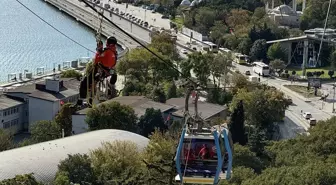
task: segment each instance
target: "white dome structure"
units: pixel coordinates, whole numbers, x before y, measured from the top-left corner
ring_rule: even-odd
[[[190,6],[191,4],[192,3],[188,0],[182,0],[181,4],[179,5],[182,6]]]
[[[190,5],[190,7],[193,7],[197,5],[198,3],[198,1],[197,0],[193,0]]]
[[[291,15],[296,15],[297,13],[297,12],[293,10],[290,6],[286,5],[281,5],[277,7],[271,10],[270,9],[270,13],[278,14]]]
[[[18,175],[33,173],[34,177],[39,181],[46,184],[50,184],[54,180],[58,167],[59,162],[67,158],[68,154],[87,154],[91,151],[101,147],[103,142],[112,142],[117,140],[134,142],[138,147],[142,151],[147,145],[150,140],[137,134],[122,130],[108,129],[104,130],[101,130],[89,132],[73,136],[32,145],[1,152],[0,153],[0,180],[13,178]]]

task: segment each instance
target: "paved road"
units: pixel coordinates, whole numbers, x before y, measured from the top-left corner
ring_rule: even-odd
[[[289,106],[288,110],[286,111],[285,126],[287,129],[295,131],[300,130],[303,128],[306,130],[310,127],[307,121],[302,118],[301,114],[301,110],[304,112],[310,112],[313,116],[315,118],[318,120],[324,120],[330,118],[333,114],[319,109],[314,103],[308,102],[307,103],[307,99],[283,86],[283,85],[288,84],[290,84],[290,82],[284,80],[268,78],[269,77],[261,77],[261,83],[264,83],[273,86],[282,91],[286,94],[286,95],[291,97],[293,101],[293,105]],[[252,67],[247,66],[239,65],[235,63],[235,68],[237,69],[244,74],[247,70],[251,71],[252,75],[257,75],[253,73]],[[294,136],[293,135],[293,134],[289,132],[288,137]],[[286,135],[285,138],[287,138]]]
[[[122,11],[128,13],[130,13],[136,17],[142,20],[146,20],[149,24],[155,27],[161,28],[170,29],[170,20],[161,18],[162,15],[158,13],[152,13],[148,10],[146,10],[140,7],[136,7],[131,5],[130,4],[126,10],[126,4],[117,4],[112,2],[108,2],[108,0],[104,0],[104,3],[108,3],[115,8],[119,8],[119,12]],[[147,42],[150,42],[149,30],[133,22],[118,14],[112,13],[105,11],[104,15],[119,26],[129,33],[133,34],[134,36]],[[185,47],[190,41],[190,37],[184,35],[178,32],[177,37],[177,43]],[[83,2],[75,1],[71,1],[71,3],[75,4],[82,7],[84,9],[91,12],[93,14],[98,14],[94,12],[88,7],[85,7],[85,4]],[[196,45],[191,46],[189,49],[195,47],[200,50],[203,43],[200,42],[196,42]],[[146,14],[146,19],[144,18]],[[98,25],[98,19],[97,22]],[[65,0],[68,1],[70,0]]]
[[[107,3],[111,5],[113,7],[118,8],[120,9],[118,10],[126,13],[130,13],[136,17],[141,19],[142,20],[147,21],[150,25],[154,25],[158,27],[162,27],[166,29],[170,29],[170,23],[169,19],[161,19],[162,15],[158,13],[152,13],[152,11],[150,10],[146,10],[140,7],[133,6],[129,4],[127,9],[125,3],[121,4],[118,4],[108,0],[102,0],[101,2],[105,4]]]

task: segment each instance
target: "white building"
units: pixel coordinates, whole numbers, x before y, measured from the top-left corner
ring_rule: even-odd
[[[76,79],[66,79],[48,78],[44,81],[33,84],[25,85],[11,89],[6,92],[6,96],[10,98],[20,100],[24,104],[21,109],[23,113],[21,115],[21,126],[22,130],[28,130],[30,125],[37,121],[44,120],[53,120],[59,111],[61,107],[61,102],[71,102],[75,103],[79,97],[78,86],[79,88],[79,81]]]
[[[0,181],[6,179],[13,178],[17,175],[28,174],[32,173],[36,179],[44,184],[52,184],[56,174],[60,161],[66,159],[68,155],[81,154],[88,154],[93,150],[97,149],[102,146],[102,143],[107,142],[112,142],[117,140],[134,142],[137,146],[139,150],[143,150],[148,145],[149,139],[137,134],[126,131],[111,129],[107,129],[105,130],[99,130],[55,140],[45,142],[5,151],[0,153]]]
[[[268,11],[268,15],[270,19],[282,26],[295,27],[299,27],[300,23],[300,17],[302,16],[302,12],[297,12],[295,8],[294,9],[291,7],[287,5],[281,5],[277,7]]]
[[[22,130],[23,125],[21,123],[23,122],[24,110],[24,103],[23,103],[19,101],[8,98],[4,95],[0,95],[0,119],[1,121],[0,128],[9,131],[13,134],[15,134]]]

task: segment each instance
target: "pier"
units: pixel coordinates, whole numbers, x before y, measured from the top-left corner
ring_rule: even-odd
[[[44,79],[44,78],[55,75],[58,75],[65,71],[69,70],[73,70],[82,71],[85,69],[87,63],[91,61],[93,59],[89,57],[82,57],[78,59],[73,61],[67,61],[63,62],[63,65],[59,64],[53,68],[54,69],[48,71],[47,69],[43,67],[39,67],[34,71],[25,70],[21,73],[14,73],[8,74],[8,78],[7,82],[0,84],[0,91],[4,92],[9,89],[29,83],[34,83]]]

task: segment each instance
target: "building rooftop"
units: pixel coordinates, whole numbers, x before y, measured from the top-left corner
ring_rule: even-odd
[[[165,112],[169,110],[174,108],[174,106],[173,105],[169,105],[157,102],[155,102],[143,96],[120,96],[104,102],[101,104],[105,103],[114,102],[112,101],[118,102],[123,105],[127,105],[133,108],[135,112],[139,117],[145,114],[146,109],[149,108],[159,109],[161,112]],[[78,113],[76,114],[86,114],[89,109],[90,111],[90,108],[87,108],[76,112]]]
[[[57,171],[59,162],[67,158],[68,154],[87,154],[91,151],[100,147],[103,142],[112,142],[118,140],[135,142],[140,150],[144,149],[147,145],[149,141],[148,139],[137,134],[126,131],[111,129],[107,129],[105,130],[99,130],[55,140],[19,148],[6,151],[0,153],[0,180],[12,178],[19,174],[26,174],[33,173],[36,179],[44,183],[52,183],[53,180]]]
[[[203,119],[208,119],[225,110],[227,110],[227,108],[228,107],[215,104],[204,102],[200,102],[199,100],[198,104],[198,108],[199,114]],[[168,100],[167,100],[166,104],[172,105],[175,106],[176,109],[179,109],[175,112],[171,114],[178,117],[183,117],[184,115],[184,103],[185,99],[183,98],[172,98]],[[189,106],[189,110],[190,114],[195,114],[194,108],[194,104],[190,102]]]
[[[273,9],[269,10],[269,13],[274,14],[289,15],[297,15],[297,12],[290,7],[291,6],[285,5],[281,5],[277,7],[276,7]]]
[[[22,102],[5,97],[7,96],[1,95],[0,96],[0,110],[2,110],[13,107],[19,105],[23,104]]]
[[[36,85],[37,84],[45,85],[45,81],[39,82],[38,82],[35,84],[21,85],[23,86],[16,87],[5,92],[8,94],[15,93],[22,93],[29,94],[30,97],[33,97],[41,99],[50,101],[54,101],[75,95],[79,93],[78,90],[80,82],[76,79],[70,78],[62,78],[59,80],[63,80],[63,86],[64,86],[60,91],[59,93],[55,93],[39,90],[36,89]]]

